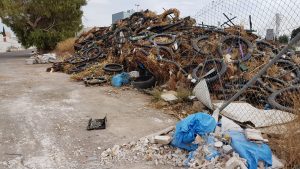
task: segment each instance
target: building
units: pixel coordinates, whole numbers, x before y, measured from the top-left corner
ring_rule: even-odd
[[[118,20],[124,19],[129,17],[136,11],[132,10],[127,10],[129,11],[124,11],[117,13],[113,14],[112,17],[112,24],[116,23]]]
[[[266,31],[266,35],[265,39],[268,40],[274,40],[275,38],[275,36],[274,29],[267,29]]]

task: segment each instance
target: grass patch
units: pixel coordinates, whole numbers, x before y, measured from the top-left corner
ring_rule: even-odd
[[[191,96],[191,91],[190,90],[186,88],[181,87],[177,89],[177,95],[176,96],[178,97],[179,101],[188,101],[189,100],[189,96]]]
[[[150,94],[154,97],[152,97],[152,102],[160,102],[158,101],[162,100],[161,95],[162,93],[159,89],[155,88],[151,91],[150,90]]]

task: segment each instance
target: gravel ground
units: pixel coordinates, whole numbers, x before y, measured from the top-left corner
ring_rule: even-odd
[[[175,124],[176,120],[170,116],[161,111],[150,108],[146,105],[151,101],[149,97],[137,92],[132,89],[125,90],[115,89],[111,87],[86,87],[81,83],[73,82],[69,80],[69,76],[62,73],[48,73],[44,70],[50,65],[25,65],[25,59],[29,56],[23,53],[17,53],[3,54],[0,54],[0,169],[94,169],[104,168],[100,162],[101,154],[104,150],[117,144],[121,144],[135,140]],[[89,118],[103,118],[107,113],[108,125],[107,130],[89,131],[86,130],[87,123]],[[110,167],[111,168],[142,168],[146,169],[157,168],[173,168],[165,166],[156,166],[151,163],[144,162],[138,163],[128,163],[124,162]]]

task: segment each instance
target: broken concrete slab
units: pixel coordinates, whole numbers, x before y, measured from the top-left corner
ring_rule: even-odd
[[[237,157],[233,156],[235,157],[231,157],[226,163],[225,168],[228,169],[234,169],[238,168],[243,169],[247,169],[247,168],[243,161],[242,161]]]
[[[221,113],[230,118],[238,121],[241,122],[251,121],[255,126],[256,127],[260,128],[261,127],[266,127],[285,123],[289,122],[295,119],[296,115],[284,111],[272,109],[271,110],[267,110],[259,109],[246,102],[231,102]],[[216,102],[212,104],[217,108],[222,107],[220,106],[224,103],[220,102]],[[278,118],[278,117],[282,117],[283,118]]]
[[[163,135],[165,136],[155,136],[154,138],[154,142],[158,144],[166,145],[170,143],[172,141],[172,137],[167,135]]]
[[[245,128],[245,135],[248,140],[255,141],[259,141],[268,142],[268,140],[263,138],[261,132],[261,131],[254,129],[247,128],[246,130]]]

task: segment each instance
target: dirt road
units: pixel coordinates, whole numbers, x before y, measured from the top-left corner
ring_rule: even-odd
[[[176,120],[160,111],[149,108],[147,105],[150,101],[150,98],[133,90],[117,90],[110,87],[86,87],[81,83],[71,82],[68,75],[61,73],[48,73],[44,71],[48,65],[25,65],[25,57],[0,54],[0,169],[91,169],[102,168],[98,163],[100,155],[103,150],[116,144],[121,144],[155,132],[174,124]],[[106,130],[90,131],[86,130],[87,123],[89,118],[102,118],[107,114],[108,120],[108,127]],[[152,166],[146,166],[142,164],[129,164],[122,166],[116,166],[113,168],[157,168]]]

